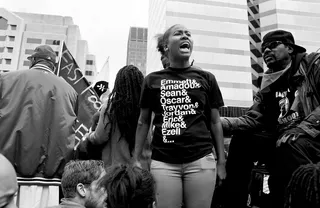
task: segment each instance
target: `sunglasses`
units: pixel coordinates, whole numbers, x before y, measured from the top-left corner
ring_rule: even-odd
[[[281,44],[283,44],[283,42],[279,41],[272,41],[274,42],[267,43],[262,45],[261,48],[261,52],[263,53],[267,48],[272,49],[273,49],[280,45]]]

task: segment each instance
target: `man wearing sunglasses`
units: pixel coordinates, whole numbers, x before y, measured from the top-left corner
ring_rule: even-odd
[[[225,134],[232,134],[232,136],[226,168],[227,172],[226,185],[227,194],[226,207],[235,207],[242,208],[246,207],[248,196],[248,188],[253,162],[258,161],[265,164],[270,172],[269,185],[272,202],[272,207],[283,207],[285,189],[293,172],[302,164],[315,163],[320,161],[320,109],[319,105],[320,101],[318,94],[320,90],[320,61],[310,64],[315,59],[305,53],[306,49],[300,46],[295,44],[293,35],[289,32],[282,30],[268,32],[263,38],[263,42],[261,48],[263,59],[268,68],[264,74],[259,92],[254,96],[254,103],[245,115],[237,118],[222,118],[221,121]]]

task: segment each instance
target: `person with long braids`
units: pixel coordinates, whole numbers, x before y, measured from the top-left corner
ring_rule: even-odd
[[[222,130],[218,108],[224,105],[221,93],[214,75],[190,64],[189,60],[193,49],[193,43],[191,32],[185,27],[181,25],[173,25],[163,34],[162,38],[158,38],[158,51],[163,51],[165,56],[169,58],[169,67],[162,70],[150,73],[144,80],[140,101],[140,115],[137,128],[135,149],[134,154],[135,165],[140,166],[139,159],[148,133],[152,112],[155,116],[153,122],[155,128],[152,142],[151,171],[156,181],[157,186],[157,208],[179,208],[183,203],[185,208],[210,208],[217,174],[220,179],[226,178],[225,161]],[[216,144],[217,152],[217,163],[212,151],[213,144]]]
[[[139,101],[142,83],[144,78],[142,72],[136,67],[132,65],[122,67],[117,74],[114,87],[109,96],[108,102],[101,109],[98,123],[96,129],[87,136],[88,141],[95,145],[103,145],[102,158],[106,166],[110,166],[114,164],[132,164],[132,153],[135,142],[135,132],[139,115]]]
[[[316,164],[309,163],[311,164],[302,165],[297,169],[295,171],[292,176],[288,186],[286,190],[285,203],[285,208],[320,208],[320,162]]]

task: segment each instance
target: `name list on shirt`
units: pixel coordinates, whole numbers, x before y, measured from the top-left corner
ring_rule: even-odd
[[[200,88],[201,86],[197,81],[193,79],[177,80],[161,79],[161,92],[160,101],[163,111],[163,115],[162,134],[164,143],[173,143],[175,140],[168,140],[166,136],[176,136],[181,135],[181,129],[187,128],[186,124],[184,120],[186,115],[191,115],[196,114],[196,110],[199,106],[198,102],[193,103],[187,92],[188,89]]]

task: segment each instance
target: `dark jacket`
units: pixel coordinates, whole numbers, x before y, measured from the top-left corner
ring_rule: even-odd
[[[75,131],[74,127],[77,116],[77,94],[73,88],[64,80],[60,77],[57,77],[46,65],[38,64],[31,69],[27,70],[21,70],[0,74],[0,152],[6,156],[14,166],[18,176],[25,177],[41,177],[48,178],[61,177],[64,165],[71,157],[75,142]]]
[[[273,72],[269,69],[265,73],[262,80],[261,88],[254,98],[254,103],[245,115],[237,118],[222,118],[222,124],[225,134],[229,134],[236,131],[262,131],[277,132],[278,121],[278,117],[280,110],[278,102],[275,95],[276,92],[283,83],[287,83],[287,87],[296,89],[299,93],[298,95],[302,105],[305,116],[302,121],[295,126],[295,128],[299,128],[303,130],[313,138],[319,135],[320,131],[320,107],[316,96],[312,88],[312,83],[310,83],[309,78],[313,83],[315,89],[320,89],[320,77],[319,60],[308,72],[308,66],[311,59],[311,55],[302,54],[298,54],[292,57],[292,63],[290,68],[279,76],[279,73]],[[302,71],[303,75],[296,77],[297,70]],[[309,79],[307,79],[306,74],[308,73]]]

